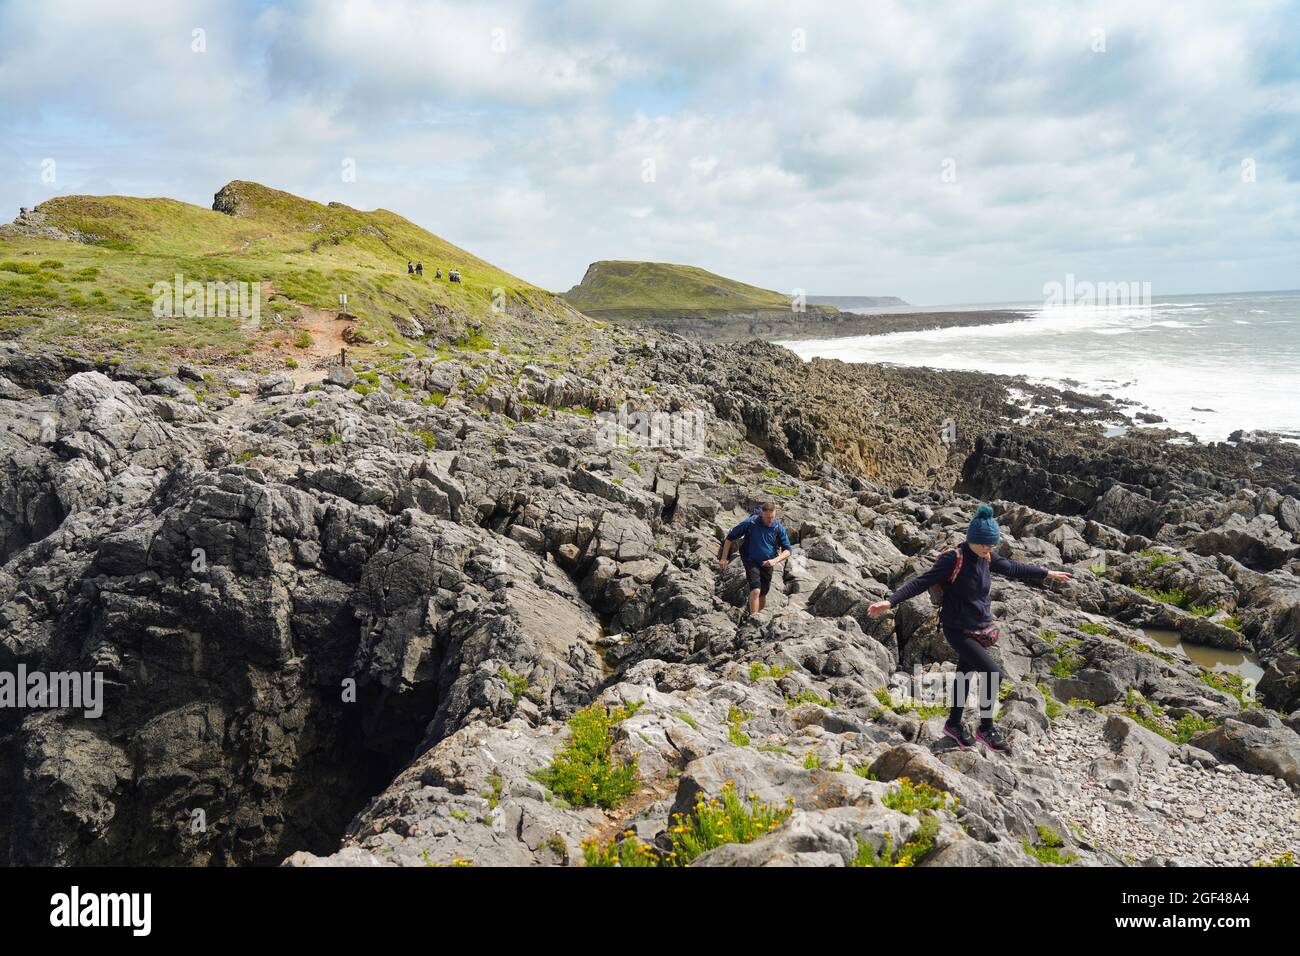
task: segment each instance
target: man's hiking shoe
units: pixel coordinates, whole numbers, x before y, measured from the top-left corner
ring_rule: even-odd
[[[943,735],[955,742],[958,748],[962,749],[966,749],[974,745],[975,741],[962,725],[952,726],[945,723],[943,729]]]
[[[992,750],[1002,753],[1009,752],[1010,746],[1000,730],[996,727],[991,727],[986,730],[976,730],[976,739]]]

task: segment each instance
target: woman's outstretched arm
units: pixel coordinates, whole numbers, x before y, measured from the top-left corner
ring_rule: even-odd
[[[1073,576],[1068,572],[1054,571],[1035,565],[1011,561],[993,552],[990,556],[990,570],[1013,579],[1034,580],[1040,580],[1049,578],[1053,580],[1065,580]]]
[[[870,616],[875,617],[887,610],[919,594],[935,584],[946,583],[951,576],[956,560],[956,551],[947,551],[940,555],[929,570],[908,580],[883,601],[873,603],[868,609]]]

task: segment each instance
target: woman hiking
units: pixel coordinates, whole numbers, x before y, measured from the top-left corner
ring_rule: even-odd
[[[998,753],[1010,749],[1000,730],[993,725],[992,714],[1001,672],[988,650],[997,641],[997,628],[991,612],[990,589],[991,571],[1016,579],[1064,581],[1072,574],[1012,561],[992,552],[1001,535],[991,507],[981,503],[967,530],[966,542],[942,553],[928,571],[907,581],[886,599],[869,605],[868,614],[874,618],[931,587],[939,586],[943,593],[940,620],[946,640],[958,655],[954,702],[942,732],[964,750],[977,740]],[[962,724],[962,715],[969,685],[976,675],[983,675],[980,722],[973,741]]]

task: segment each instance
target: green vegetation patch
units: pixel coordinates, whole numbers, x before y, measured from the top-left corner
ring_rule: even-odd
[[[1235,698],[1243,709],[1249,709],[1258,706],[1246,685],[1244,679],[1238,674],[1227,672],[1219,672],[1203,670],[1200,675],[1201,681],[1209,686],[1226,693]]]
[[[585,864],[589,866],[686,866],[705,852],[727,844],[746,844],[781,826],[794,810],[792,798],[783,808],[760,802],[752,793],[745,802],[738,795],[734,783],[728,782],[724,787],[720,798],[699,798],[690,814],[675,814],[667,833],[672,849],[665,853],[642,843],[628,830],[621,839],[602,845],[593,839],[582,843]]]
[[[933,850],[935,837],[940,826],[937,818],[931,815],[923,816],[918,833],[899,848],[896,855],[893,845],[893,833],[887,834],[884,849],[878,855],[873,845],[859,837],[857,855],[850,865],[854,867],[910,867],[916,865]]]
[[[755,683],[768,678],[779,680],[793,671],[793,665],[769,665],[762,662],[758,662],[751,665],[748,673],[749,681]]]
[[[786,697],[786,708],[791,709],[805,703],[813,703],[829,709],[835,707],[835,700],[832,698],[823,698],[814,691],[810,689],[806,689],[801,691],[793,697]]]
[[[529,688],[529,683],[526,677],[512,672],[504,665],[498,675],[506,684],[512,696],[513,702],[517,705]]]
[[[730,705],[727,720],[729,727],[728,735],[730,740],[734,745],[742,747],[749,745],[750,739],[741,729],[744,722],[753,717],[752,713],[743,711],[734,705]]]
[[[555,756],[550,766],[535,773],[533,778],[574,807],[597,806],[610,810],[636,791],[638,784],[636,758],[625,763],[613,756],[614,727],[640,710],[641,703],[633,703],[608,711],[601,705],[595,704],[580,711],[569,719],[570,738]]]
[[[873,695],[883,709],[898,714],[915,714],[920,720],[927,720],[937,716],[942,716],[948,714],[948,707],[943,704],[919,704],[914,701],[906,701],[902,703],[895,703],[892,696],[887,688],[878,688],[873,691]]]
[[[1044,825],[1037,825],[1037,841],[1033,844],[1027,839],[1023,841],[1025,851],[1041,862],[1056,865],[1066,865],[1074,862],[1078,859],[1077,855],[1070,853],[1062,853],[1063,839],[1052,828]]]
[[[950,800],[954,806],[960,800],[947,792],[921,782],[915,782],[907,777],[901,777],[896,781],[898,786],[885,794],[881,801],[884,806],[909,815],[915,815],[919,811],[935,811],[948,809]]]

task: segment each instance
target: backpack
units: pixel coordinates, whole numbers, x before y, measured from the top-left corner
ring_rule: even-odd
[[[954,551],[956,555],[954,568],[948,579],[947,584],[938,584],[931,586],[928,590],[932,605],[937,609],[942,608],[946,588],[952,584],[960,573],[963,565],[964,556],[961,547],[948,549],[944,549],[936,556],[936,560],[949,551]]]
[[[739,556],[748,537],[749,529],[747,528],[744,534],[735,540],[734,545],[734,553]],[[762,511],[761,506],[755,506],[751,512],[748,520],[751,522],[750,527],[753,521],[760,518]],[[784,530],[779,518],[775,518],[772,527]],[[719,544],[719,556],[720,558],[726,539],[725,534],[722,540]]]

